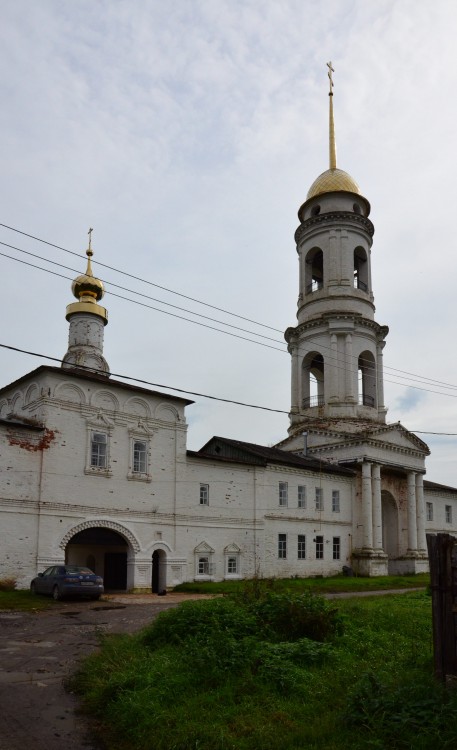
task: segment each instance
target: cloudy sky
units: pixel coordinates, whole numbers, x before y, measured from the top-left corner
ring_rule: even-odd
[[[0,0],[2,19],[0,30],[0,202],[1,343],[61,359],[67,348],[66,305],[71,302],[70,279],[84,270],[88,228],[93,226],[94,270],[106,283],[110,322],[105,332],[105,355],[113,372],[168,386],[286,411],[290,408],[290,367],[282,332],[295,322],[299,267],[293,237],[298,222],[296,213],[315,177],[328,167],[327,60],[333,60],[338,164],[355,178],[371,204],[374,225],[373,276],[377,321],[390,327],[384,358],[388,417],[414,431],[457,433],[457,244],[453,233],[457,206],[456,93],[457,89],[456,0],[86,0]],[[215,433],[270,445],[286,436],[287,414],[249,409],[196,397],[188,412],[190,448],[197,449]],[[456,436],[420,434],[432,448],[427,478],[457,487]],[[2,386],[47,360],[0,349]],[[78,254],[72,255],[26,234]]]

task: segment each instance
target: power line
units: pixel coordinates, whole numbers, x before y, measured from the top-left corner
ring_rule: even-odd
[[[219,307],[168,288],[132,274],[126,271],[121,270],[97,260],[97,264],[101,267],[106,268],[120,274],[165,291],[218,311],[246,321],[265,328],[281,333],[282,331],[273,327]],[[77,257],[81,258],[80,253],[75,252],[25,232],[0,222],[0,226],[29,238]]]
[[[154,387],[155,388],[160,388],[198,397],[259,410],[288,415],[288,411],[253,404],[211,395],[199,392],[192,391],[168,385],[160,384],[123,374],[111,372],[111,375],[118,378]],[[62,364],[62,360],[58,358],[43,354],[0,343],[0,347],[9,350],[33,356]],[[426,434],[442,436],[457,436],[457,433],[442,432],[425,430],[410,430],[415,434]],[[106,373],[95,368],[82,365],[78,365],[78,369],[86,370],[90,373],[100,374],[106,376]]]
[[[179,388],[173,386],[155,383],[142,379],[122,374],[111,372],[110,375],[119,378],[158,388],[165,389],[222,402],[260,410],[284,414],[288,414],[288,411],[271,408],[210,395]],[[52,356],[26,350],[0,343],[0,347],[6,349],[17,352],[56,362],[62,365],[62,360]],[[88,372],[106,376],[105,372],[92,367],[82,365],[78,365],[77,369],[87,370]]]
[[[283,342],[261,334],[224,322],[178,306],[136,291],[110,281],[106,281],[107,284],[128,292],[150,299],[159,303],[187,313],[216,323],[237,330],[283,345]],[[199,325],[213,331],[226,334],[249,343],[253,343],[286,353],[285,348],[279,348],[254,340],[228,332],[210,325],[199,322],[144,303],[129,298],[111,291],[108,291],[111,295],[132,303],[166,314],[172,317]],[[412,378],[414,382],[421,383],[428,385],[436,385],[449,390],[457,390],[457,385],[450,384],[445,382],[412,373],[396,368],[385,366],[384,371],[391,371],[398,378],[402,380],[407,381]],[[275,331],[281,330],[257,322],[231,312],[223,310],[207,304],[186,295],[183,295],[150,282],[123,271],[102,263],[97,264],[117,272],[152,285],[170,292],[221,311],[225,313]],[[4,242],[0,242],[0,244],[30,256],[71,271],[75,273],[79,273],[79,271],[59,263],[59,262],[48,259]],[[10,230],[31,238],[75,256],[81,260],[80,254],[66,249],[42,239],[0,223],[0,225]],[[4,253],[0,253],[0,255],[15,261],[68,280],[73,281],[68,277],[64,276],[48,269],[41,267],[32,263],[27,263]],[[385,382],[396,385],[403,385],[404,387],[413,388],[441,395],[448,395],[437,391],[418,387],[407,382],[403,383],[385,378]],[[333,354],[332,348],[321,343],[319,343],[320,348],[326,349]],[[367,360],[362,359],[362,363],[372,367],[373,363]],[[343,354],[343,360],[351,367],[353,366],[348,360],[347,356]],[[353,357],[354,363],[357,359],[357,365],[360,363],[360,358]],[[301,351],[309,353],[311,350],[301,348]],[[327,357],[327,359],[334,359],[336,363],[339,360],[334,357]],[[353,369],[351,373],[355,374],[358,370],[358,365],[357,369]],[[344,370],[345,368],[337,364],[338,369]]]
[[[207,324],[178,315],[169,311],[158,308],[141,301],[132,299],[112,291],[107,292],[115,297],[139,306],[156,311],[186,322],[192,323],[201,327],[235,338],[287,354],[286,349],[272,346],[263,342],[254,340]],[[29,262],[0,252],[0,256],[7,258],[44,272],[72,281],[70,277],[64,275]],[[447,395],[457,397],[452,394],[443,393],[442,391],[425,388],[406,382],[401,382],[384,378],[384,382],[395,385],[398,385],[439,395]],[[415,382],[430,384],[436,383],[446,389],[456,390],[457,386],[446,384],[427,378],[423,380],[418,376],[412,374],[408,378],[402,375],[395,376],[406,381],[413,377],[415,378]],[[46,262],[68,269],[68,267],[55,261],[50,261],[43,259]],[[247,333],[274,341],[276,339],[271,339],[255,332],[247,331]],[[42,257],[36,256],[32,253],[7,245],[10,248],[18,250],[34,257]],[[243,331],[245,330],[220,321],[214,321]],[[319,346],[333,353],[331,348],[321,343],[320,342]],[[149,296],[131,290],[127,290],[134,294],[150,298]],[[346,371],[343,365],[337,364],[337,370]],[[126,288],[108,281],[107,283],[122,289]],[[331,356],[327,356],[327,360],[331,360],[338,362],[339,360]],[[362,360],[362,363],[367,363],[370,368],[373,364],[367,360]],[[311,350],[301,348],[302,352],[310,353]],[[357,365],[360,361],[356,357],[352,357],[354,364],[357,359]],[[352,374],[356,374],[359,369],[351,369]],[[393,368],[384,368],[387,369],[393,369],[399,373],[404,371]],[[343,360],[347,363],[347,356],[344,354]],[[75,273],[79,272],[75,269],[69,269]],[[353,368],[353,363],[349,362],[349,367]],[[6,245],[7,243],[0,242],[0,244]],[[189,314],[194,314],[191,310]]]

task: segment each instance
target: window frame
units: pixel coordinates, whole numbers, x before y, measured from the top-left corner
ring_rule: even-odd
[[[199,488],[199,505],[202,506],[209,506],[209,484],[207,483],[200,483]]]
[[[426,501],[426,520],[429,522],[433,522],[434,518],[433,519],[434,513],[433,502],[429,501]]]
[[[278,533],[278,559],[283,559],[283,560],[287,559],[287,534],[283,533]]]
[[[297,537],[297,559],[302,560],[306,559],[306,535],[300,534]]]
[[[321,487],[315,487],[315,510],[318,511],[323,511],[324,509],[324,503],[323,488]]]
[[[108,436],[106,432],[99,430],[91,430],[90,439],[90,468],[98,470],[106,470],[108,461]],[[103,438],[103,440],[97,441],[97,437]],[[100,451],[101,447],[105,448],[101,454]],[[100,460],[102,458],[102,463]],[[98,448],[98,450],[94,449]]]
[[[306,510],[307,504],[307,490],[306,485],[298,485],[297,492],[297,507],[300,508],[305,508]]]
[[[84,469],[84,474],[89,475],[103,477],[112,477],[111,462],[111,448],[112,426],[108,424],[105,420],[98,422],[89,421],[86,423],[87,435],[86,461]],[[104,446],[104,460],[102,465],[99,459],[95,460],[95,446]],[[103,436],[104,442],[98,441],[94,441],[94,436]]]
[[[340,560],[341,558],[341,537],[337,536],[339,537],[333,537],[332,542],[332,559],[335,560]]]
[[[323,560],[324,558],[324,539],[323,535],[317,535],[315,538],[315,552],[316,560]]]
[[[288,507],[288,482],[280,481],[278,489],[278,497],[279,507]]]
[[[445,522],[448,524],[452,524],[452,505],[445,505]]]
[[[335,489],[333,490],[332,491],[332,512],[335,513],[340,513],[340,491],[339,489]]]

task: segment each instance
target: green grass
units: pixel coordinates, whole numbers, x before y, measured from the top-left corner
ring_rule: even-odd
[[[100,652],[89,657],[71,684],[82,697],[85,711],[91,716],[107,750],[325,750],[449,750],[457,746],[457,691],[446,691],[433,680],[431,616],[431,599],[425,592],[342,600],[336,604],[308,594],[272,592],[265,587],[254,592],[246,589],[240,596],[186,603],[164,613],[141,633],[131,636],[108,636],[103,640]],[[320,624],[320,638],[316,641],[316,624]]]
[[[276,591],[312,591],[316,593],[329,593],[367,591],[413,588],[422,586],[427,587],[430,581],[429,574],[419,574],[415,575],[368,577],[350,577],[338,576],[322,578],[258,579],[259,585],[268,585]],[[244,590],[247,581],[225,581],[221,582],[193,582],[180,584],[173,591],[187,593],[218,594],[234,594]],[[254,580],[251,584],[256,585]]]
[[[30,590],[13,590],[11,591],[0,591],[0,610],[33,611],[47,609],[53,605],[53,600],[48,597],[43,597],[31,594]]]

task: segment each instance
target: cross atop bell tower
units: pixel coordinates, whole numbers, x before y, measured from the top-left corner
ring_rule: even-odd
[[[369,218],[370,205],[351,176],[337,167],[333,103],[334,69],[330,61],[328,65],[329,87],[329,168],[314,181],[298,213],[300,224],[295,234],[299,265],[299,291],[296,327],[287,329],[285,336],[292,359],[291,409],[289,434],[296,434],[315,418],[385,422],[386,409],[384,405],[382,351],[388,328],[374,321],[375,312],[371,273],[371,251],[374,228]]]

